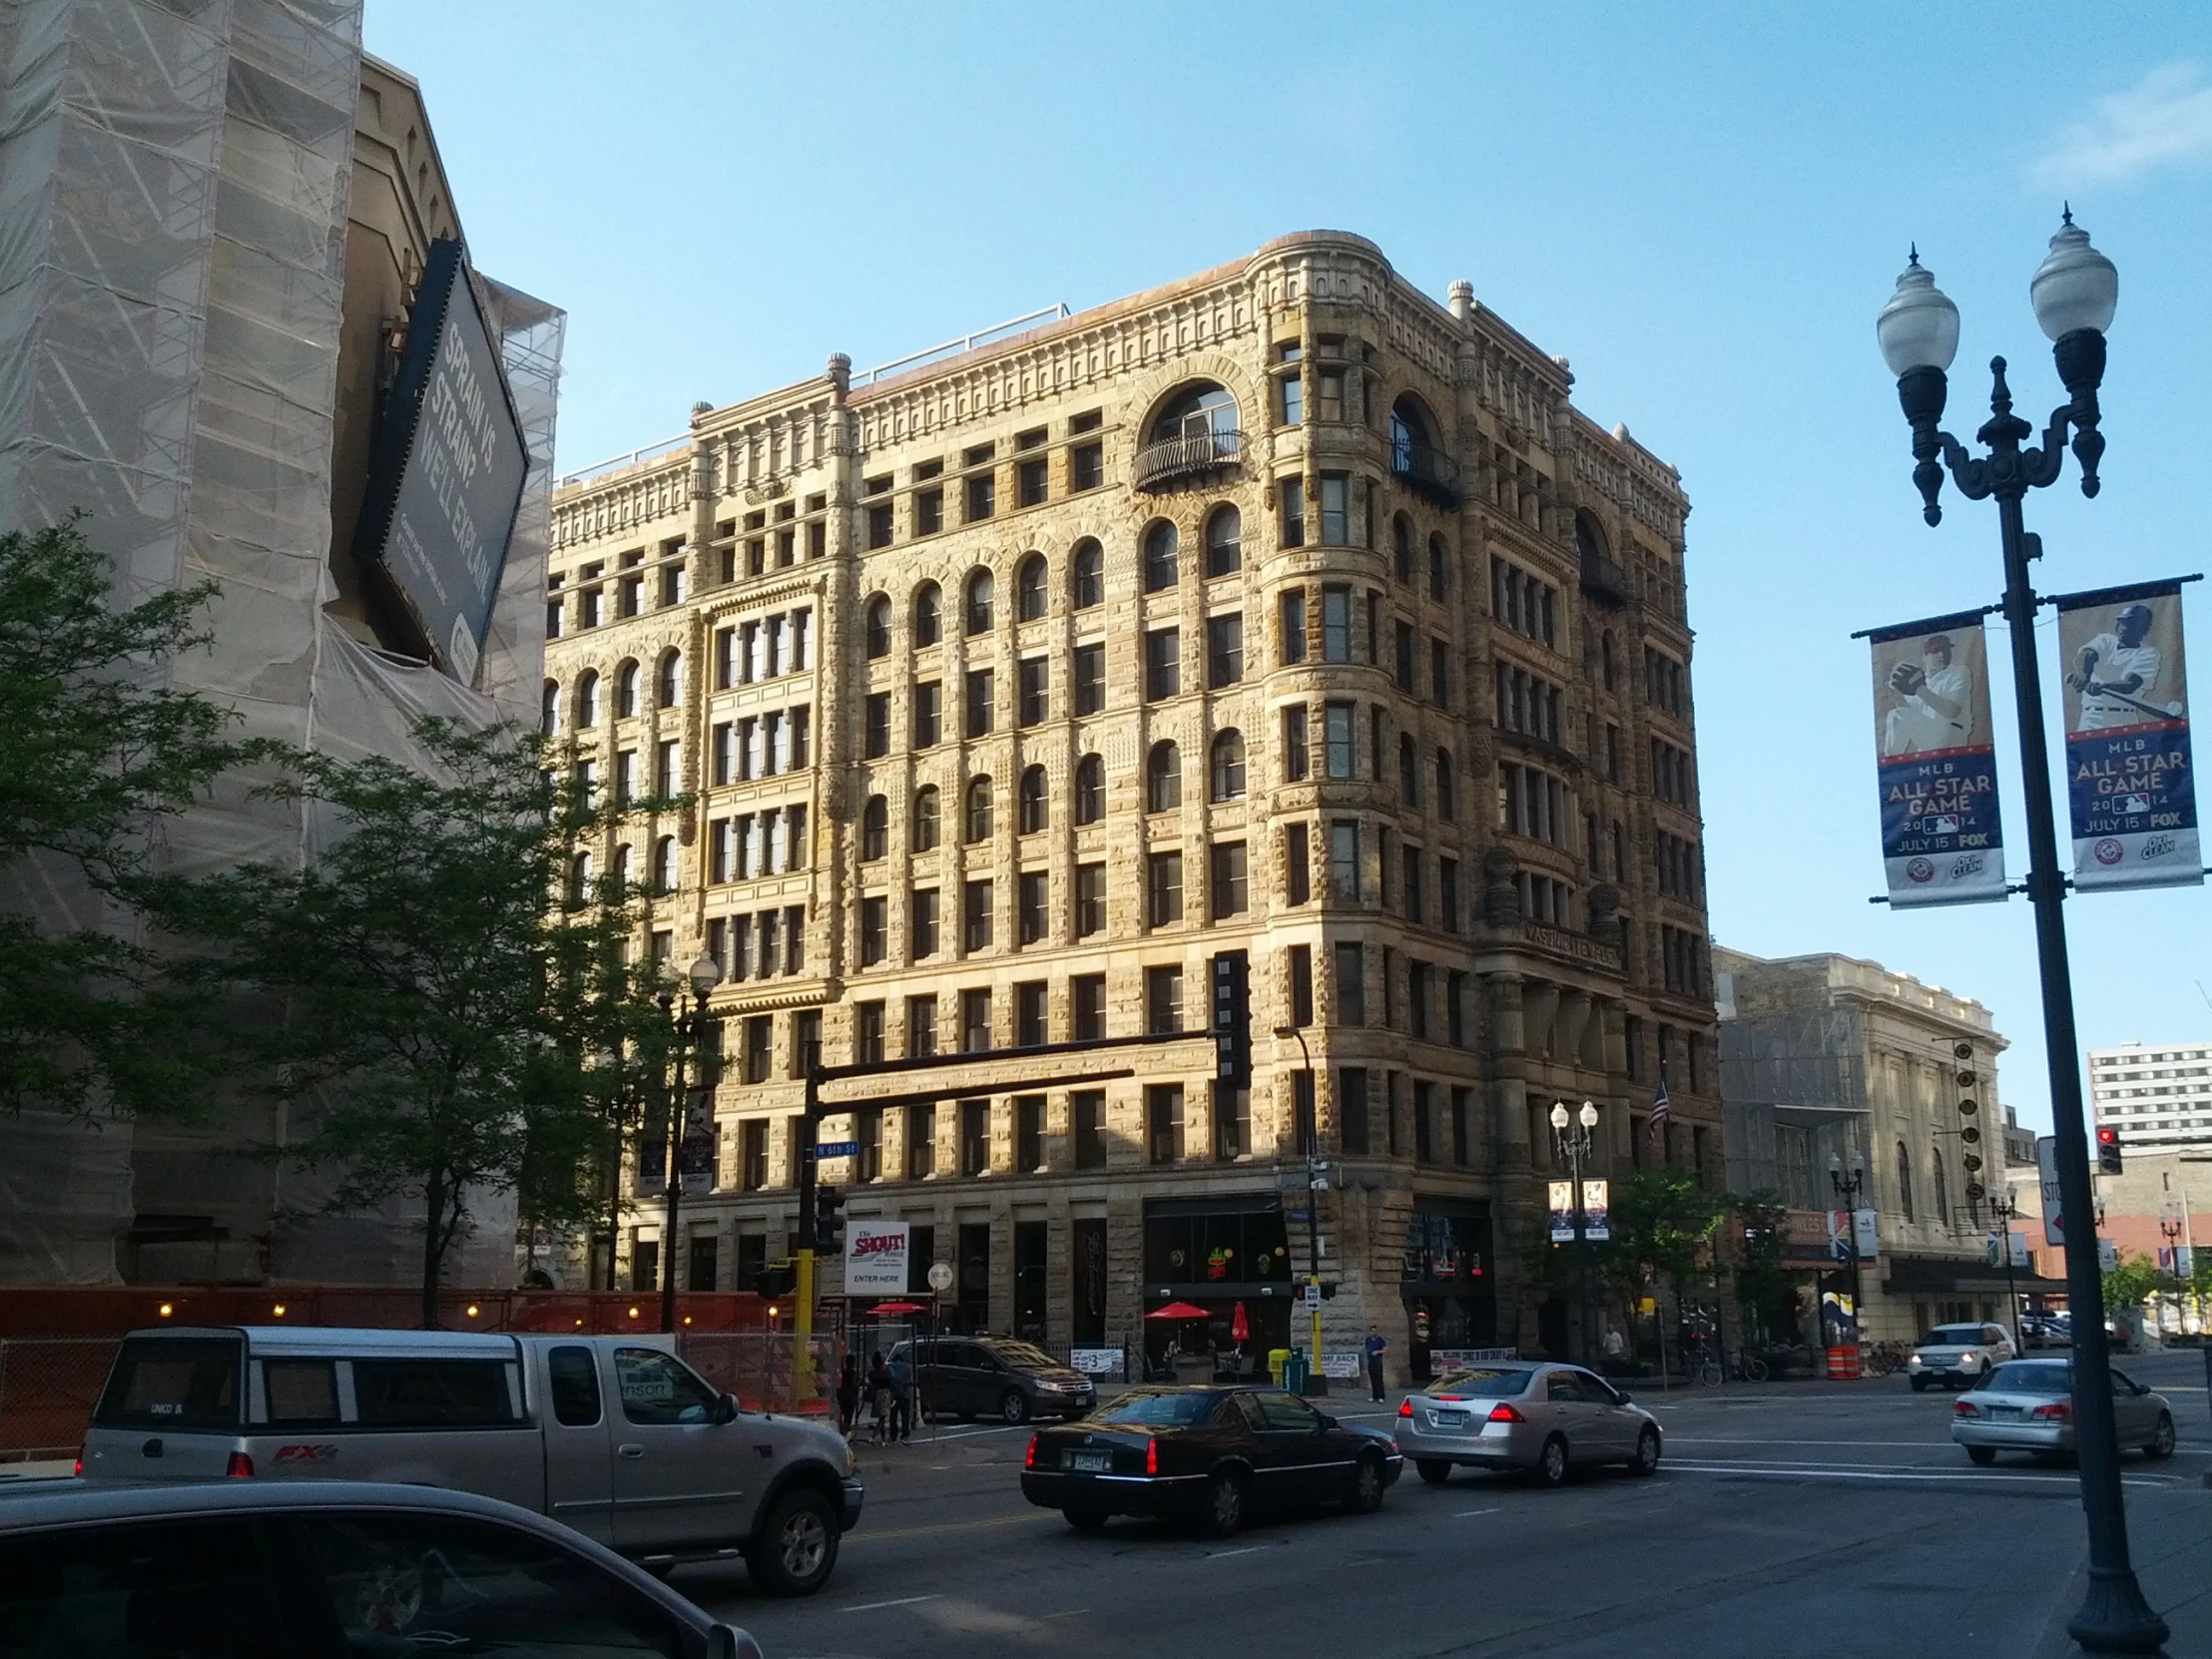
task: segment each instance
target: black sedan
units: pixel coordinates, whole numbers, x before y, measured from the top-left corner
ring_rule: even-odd
[[[1264,1388],[1141,1389],[1122,1395],[1081,1421],[1040,1430],[1029,1442],[1022,1477],[1022,1492],[1033,1504],[1059,1509],[1078,1530],[1097,1530],[1115,1515],[1190,1517],[1213,1537],[1234,1534],[1253,1511],[1339,1503],[1354,1513],[1375,1511],[1401,1470],[1401,1458],[1393,1439],[1382,1431],[1342,1424],[1292,1393]]]

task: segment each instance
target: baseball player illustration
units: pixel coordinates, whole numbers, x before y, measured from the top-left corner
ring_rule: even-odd
[[[1893,757],[1963,748],[1973,741],[1974,712],[1971,679],[1967,669],[1954,661],[1954,646],[1947,635],[1937,633],[1924,639],[1921,664],[1903,658],[1892,666],[1887,679],[1888,689],[1902,700],[1885,715],[1883,732],[1884,756]]]
[[[2093,636],[2082,648],[2075,671],[2067,676],[2067,685],[2080,694],[2076,732],[2091,732],[2181,717],[2182,704],[2157,702],[2155,695],[2163,664],[2160,651],[2147,638],[2153,619],[2151,607],[2138,602],[2125,605],[2115,614],[2113,630]]]

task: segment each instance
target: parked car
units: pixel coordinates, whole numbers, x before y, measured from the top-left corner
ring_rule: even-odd
[[[1194,1517],[1210,1536],[1229,1536],[1257,1511],[1339,1503],[1355,1514],[1377,1510],[1401,1469],[1401,1458],[1388,1433],[1339,1422],[1296,1395],[1278,1389],[1233,1386],[1141,1389],[1123,1394],[1081,1422],[1040,1429],[1029,1441],[1020,1482],[1024,1496],[1039,1506],[1059,1509],[1078,1530],[1097,1531],[1114,1515]]]
[[[1006,1338],[922,1338],[897,1344],[886,1358],[894,1380],[914,1387],[915,1410],[930,1416],[996,1417],[1013,1424],[1039,1417],[1083,1416],[1096,1402],[1095,1382],[1030,1344]]]
[[[2028,1350],[2064,1347],[2071,1343],[2070,1324],[2063,1314],[2047,1314],[2030,1312],[2019,1315],[2021,1341]]]
[[[475,1492],[545,1514],[628,1556],[658,1564],[741,1553],[761,1587],[775,1594],[811,1594],[830,1577],[842,1533],[857,1523],[864,1495],[842,1435],[793,1417],[748,1412],[682,1363],[665,1337],[583,1337],[284,1328],[172,1328],[134,1333],[124,1340],[84,1440],[83,1475],[92,1482],[336,1479],[402,1482]]]
[[[0,1501],[0,1641],[10,1653],[227,1655],[234,1659],[413,1653],[631,1653],[679,1659],[762,1659],[753,1637],[716,1621],[645,1571],[563,1526],[506,1503],[432,1488],[355,1482],[239,1480],[187,1485],[90,1486],[56,1481]]]
[[[1575,1465],[1621,1463],[1642,1476],[1657,1470],[1663,1437],[1653,1416],[1603,1379],[1580,1367],[1516,1361],[1491,1363],[1450,1373],[1401,1402],[1394,1437],[1425,1483],[1443,1484],[1456,1466],[1532,1472],[1540,1484],[1563,1485]]]
[[[2075,1447],[2071,1363],[2062,1359],[2013,1361],[1996,1366],[1953,1404],[1951,1436],[1976,1464],[1990,1465],[2001,1448],[2042,1453],[2070,1453]],[[2113,1370],[2109,1375],[2119,1446],[2139,1446],[2154,1461],[2172,1455],[2175,1445],[2174,1418],[2167,1398]]]
[[[1912,1388],[1920,1392],[1936,1383],[1963,1388],[1977,1381],[1994,1366],[2017,1357],[2012,1340],[2000,1325],[1981,1323],[1936,1326],[1922,1338],[1908,1358],[1907,1372]]]

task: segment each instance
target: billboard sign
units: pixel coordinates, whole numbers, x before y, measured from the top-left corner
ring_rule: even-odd
[[[1876,629],[1871,634],[1882,838],[1889,896],[1892,905],[1929,905],[2002,899],[2005,888],[1994,748],[1989,715],[1985,635],[1978,612]]]
[[[2203,867],[2194,799],[2179,581],[2166,581],[2056,597],[2063,688],[2067,775],[2076,889],[2111,889],[2201,883]]]
[[[354,552],[386,604],[413,632],[418,649],[461,682],[471,684],[500,583],[529,465],[528,447],[509,392],[496,337],[482,307],[459,241],[438,238],[431,246],[409,322],[405,347],[375,435]]]
[[[905,1293],[908,1286],[909,1223],[847,1220],[844,1245],[844,1290],[849,1297]]]

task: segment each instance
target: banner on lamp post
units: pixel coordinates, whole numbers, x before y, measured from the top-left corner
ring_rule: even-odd
[[[2056,597],[2076,889],[2201,884],[2203,866],[2194,798],[2179,580],[2163,581]]]
[[[1610,1238],[1609,1221],[1609,1181],[1600,1179],[1583,1181],[1584,1238],[1594,1242],[1608,1242]]]
[[[1871,630],[1883,849],[1889,897],[1893,905],[1930,905],[2002,899],[2005,890],[1994,746],[1989,715],[1986,640],[1979,612]]]
[[[1549,1238],[1554,1244],[1572,1242],[1575,1236],[1573,1208],[1574,1200],[1573,1182],[1569,1181],[1549,1181],[1548,1186]]]

